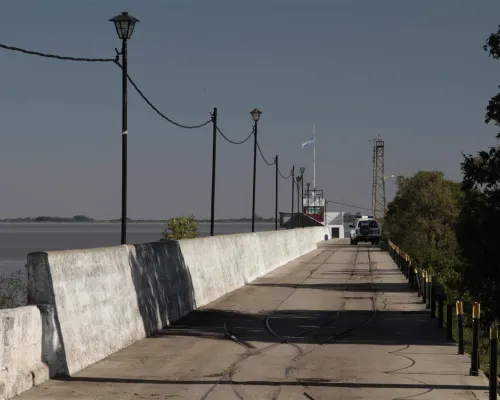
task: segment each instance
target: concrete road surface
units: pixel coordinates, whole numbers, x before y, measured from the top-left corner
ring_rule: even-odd
[[[197,311],[153,337],[139,342],[86,369],[72,378],[65,380],[53,380],[23,394],[18,399],[204,399],[213,400],[372,399],[487,399],[487,382],[480,377],[468,377],[469,357],[457,355],[456,345],[445,341],[445,332],[437,328],[437,321],[429,319],[420,298],[407,289],[407,284],[388,254],[370,246],[349,246],[346,239],[324,242],[321,248],[298,259]]]

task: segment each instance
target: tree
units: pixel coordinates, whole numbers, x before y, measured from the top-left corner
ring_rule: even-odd
[[[444,178],[444,174],[439,171],[420,171],[411,177],[401,177],[397,179],[398,189],[394,200],[389,203],[383,226],[386,235],[405,251],[423,268],[429,270],[431,274],[437,278],[439,283],[448,289],[458,290],[461,283],[461,265],[457,256],[457,243],[455,235],[455,228],[461,205],[461,199],[460,184]]]
[[[171,218],[167,221],[167,229],[164,230],[161,235],[164,240],[174,240],[189,239],[197,237],[199,234],[199,223],[193,215],[185,217],[186,216]]]
[[[500,149],[498,145],[474,154],[464,155],[464,159],[461,165],[463,175],[463,179],[461,188],[464,195],[464,202],[457,226],[457,238],[460,249],[460,254],[464,261],[465,266],[464,279],[466,291],[470,296],[481,303],[481,320],[486,323],[490,323],[497,319],[500,314],[500,270],[499,266],[500,254],[500,247],[498,243],[498,235],[500,231]],[[500,126],[500,94],[496,94],[490,99],[486,108],[485,123]],[[494,60],[500,59],[500,25],[498,31],[489,35],[484,48]],[[500,138],[500,133],[495,137]]]

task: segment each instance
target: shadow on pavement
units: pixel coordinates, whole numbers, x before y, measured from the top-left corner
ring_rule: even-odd
[[[386,388],[391,389],[409,389],[454,390],[488,390],[488,385],[462,385],[413,383],[403,384],[377,383],[342,382],[313,379],[303,379],[295,381],[266,381],[262,380],[248,381],[238,381],[234,382],[221,380],[177,380],[120,378],[92,377],[74,377],[72,378],[57,378],[57,380],[64,381],[89,382],[98,383],[119,383],[142,384],[177,385],[204,385],[208,386],[218,384],[223,386],[235,383],[239,385],[250,386],[287,386],[344,388],[370,388],[381,389]]]
[[[252,286],[265,287],[286,288],[307,289],[322,290],[337,291],[344,292],[346,285],[345,283],[321,283],[313,284],[315,283],[308,284],[280,283],[262,283],[252,283],[248,285]],[[375,287],[375,293],[405,293],[408,286],[407,283],[377,283]],[[364,283],[354,284],[350,283],[346,292],[373,292],[371,283]],[[368,276],[366,275],[359,275],[355,274],[352,276]]]
[[[350,311],[296,310],[278,311],[269,318],[266,315],[207,309],[195,311],[179,321],[157,333],[153,338],[160,339],[166,337],[188,336],[208,339],[231,340],[228,335],[232,335],[242,342],[282,343],[286,338],[290,343],[305,344],[320,344],[326,341],[336,342],[336,337],[354,329],[348,336],[342,337],[338,342],[347,343],[381,345],[430,345],[453,346],[454,342],[445,341],[445,331],[437,328],[437,321],[429,319],[426,311],[421,312],[371,311]],[[271,334],[268,325],[276,335]],[[360,329],[356,328],[364,323]]]

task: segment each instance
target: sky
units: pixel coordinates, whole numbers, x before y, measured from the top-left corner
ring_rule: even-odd
[[[385,174],[410,175],[420,170],[443,170],[449,179],[460,180],[462,153],[471,153],[496,144],[494,127],[484,124],[485,107],[499,84],[500,61],[491,60],[481,46],[500,23],[500,2],[494,0],[382,1],[322,0],[256,0],[249,2],[226,0],[117,1],[7,0],[3,1],[0,43],[44,52],[81,57],[113,57],[120,44],[110,18],[126,10],[140,20],[129,43],[129,75],[162,112],[182,124],[198,124],[208,120],[214,107],[218,107],[219,127],[230,139],[241,140],[251,131],[252,121],[249,112],[256,107],[262,111],[258,134],[260,146],[268,160],[278,154],[280,170],[287,176],[292,165],[306,168],[305,181],[312,181],[313,148],[302,149],[300,144],[311,137],[313,123],[316,128],[316,185],[329,200],[370,208],[372,184],[372,139],[380,135],[385,141]],[[0,218],[43,215],[66,216],[85,214],[100,219],[119,218],[121,210],[121,73],[117,65],[53,60],[0,49],[1,82],[0,93]],[[160,118],[129,85],[128,130],[128,217],[162,219],[181,215],[210,216],[212,125],[196,130],[181,129]],[[217,157],[216,218],[251,216],[252,202],[253,142],[238,145],[227,143],[219,135]],[[268,217],[274,214],[275,170],[258,158],[256,213]],[[279,211],[291,211],[291,180],[279,180]],[[359,208],[329,205],[329,210],[356,212]],[[387,180],[388,201],[396,191],[393,181]]]

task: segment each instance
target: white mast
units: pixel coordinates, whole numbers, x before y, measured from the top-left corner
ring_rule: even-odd
[[[313,124],[313,190],[315,190],[316,175],[315,173],[316,169],[315,160],[315,147],[316,143],[315,136],[315,124]]]

